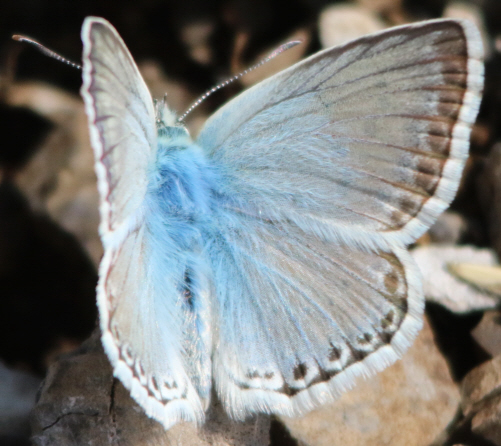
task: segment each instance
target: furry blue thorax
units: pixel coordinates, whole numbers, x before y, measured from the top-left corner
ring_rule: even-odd
[[[154,163],[150,166],[148,194],[148,208],[163,224],[168,226],[168,233],[181,248],[187,249],[193,242],[201,236],[201,225],[206,226],[211,220],[214,208],[214,195],[218,181],[218,176],[212,166],[208,162],[201,148],[193,142],[185,128],[165,126],[158,130],[158,147]]]

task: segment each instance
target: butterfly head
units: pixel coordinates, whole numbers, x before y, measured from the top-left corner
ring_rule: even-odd
[[[155,112],[155,118],[157,129],[164,127],[172,127],[179,126],[179,123],[177,119],[176,115],[168,106],[166,100],[166,96],[161,100],[154,100]]]

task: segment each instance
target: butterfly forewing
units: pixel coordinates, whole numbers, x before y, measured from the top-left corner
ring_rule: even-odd
[[[84,43],[83,64],[83,85],[81,90],[89,117],[91,141],[96,155],[96,172],[98,176],[98,185],[101,196],[101,230],[104,234],[114,230],[127,219],[138,218],[147,188],[147,169],[154,159],[156,148],[155,114],[151,96],[128,50],[119,35],[108,23],[101,19],[86,20],[82,29],[82,39]],[[141,149],[132,150],[133,146]]]
[[[324,51],[246,91],[217,112],[208,122],[200,136],[199,143],[219,163],[223,165],[237,202],[230,204],[234,208],[263,219],[291,221],[309,231],[313,231],[335,240],[379,246],[410,243],[421,234],[450,202],[455,194],[468,149],[470,129],[478,110],[482,83],[481,44],[478,32],[470,23],[454,21],[434,21],[393,29]]]

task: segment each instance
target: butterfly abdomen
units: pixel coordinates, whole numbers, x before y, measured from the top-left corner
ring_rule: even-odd
[[[211,171],[201,149],[191,141],[185,129],[181,127],[164,127],[158,130],[156,155],[148,169],[148,186],[145,202],[146,241],[148,248],[148,255],[152,260],[148,273],[156,285],[159,295],[163,294],[168,282],[175,285],[176,306],[179,311],[177,321],[167,318],[161,322],[167,327],[177,326],[181,334],[180,341],[184,366],[204,405],[208,403],[211,383],[210,376],[210,346],[212,342],[210,305],[208,304],[210,271],[204,258],[205,228],[211,219],[212,209],[212,192]]]

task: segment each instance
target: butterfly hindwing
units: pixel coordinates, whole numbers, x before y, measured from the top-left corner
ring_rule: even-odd
[[[213,372],[219,395],[229,413],[238,419],[261,411],[291,416],[303,414],[322,403],[332,400],[351,387],[357,375],[369,376],[394,362],[409,347],[421,326],[424,303],[418,271],[406,249],[397,248],[392,252],[371,252],[323,241],[299,230],[284,232],[279,226],[249,220],[239,222],[238,228],[231,227],[210,250],[214,263],[214,274],[218,282],[217,297],[220,317]]]

